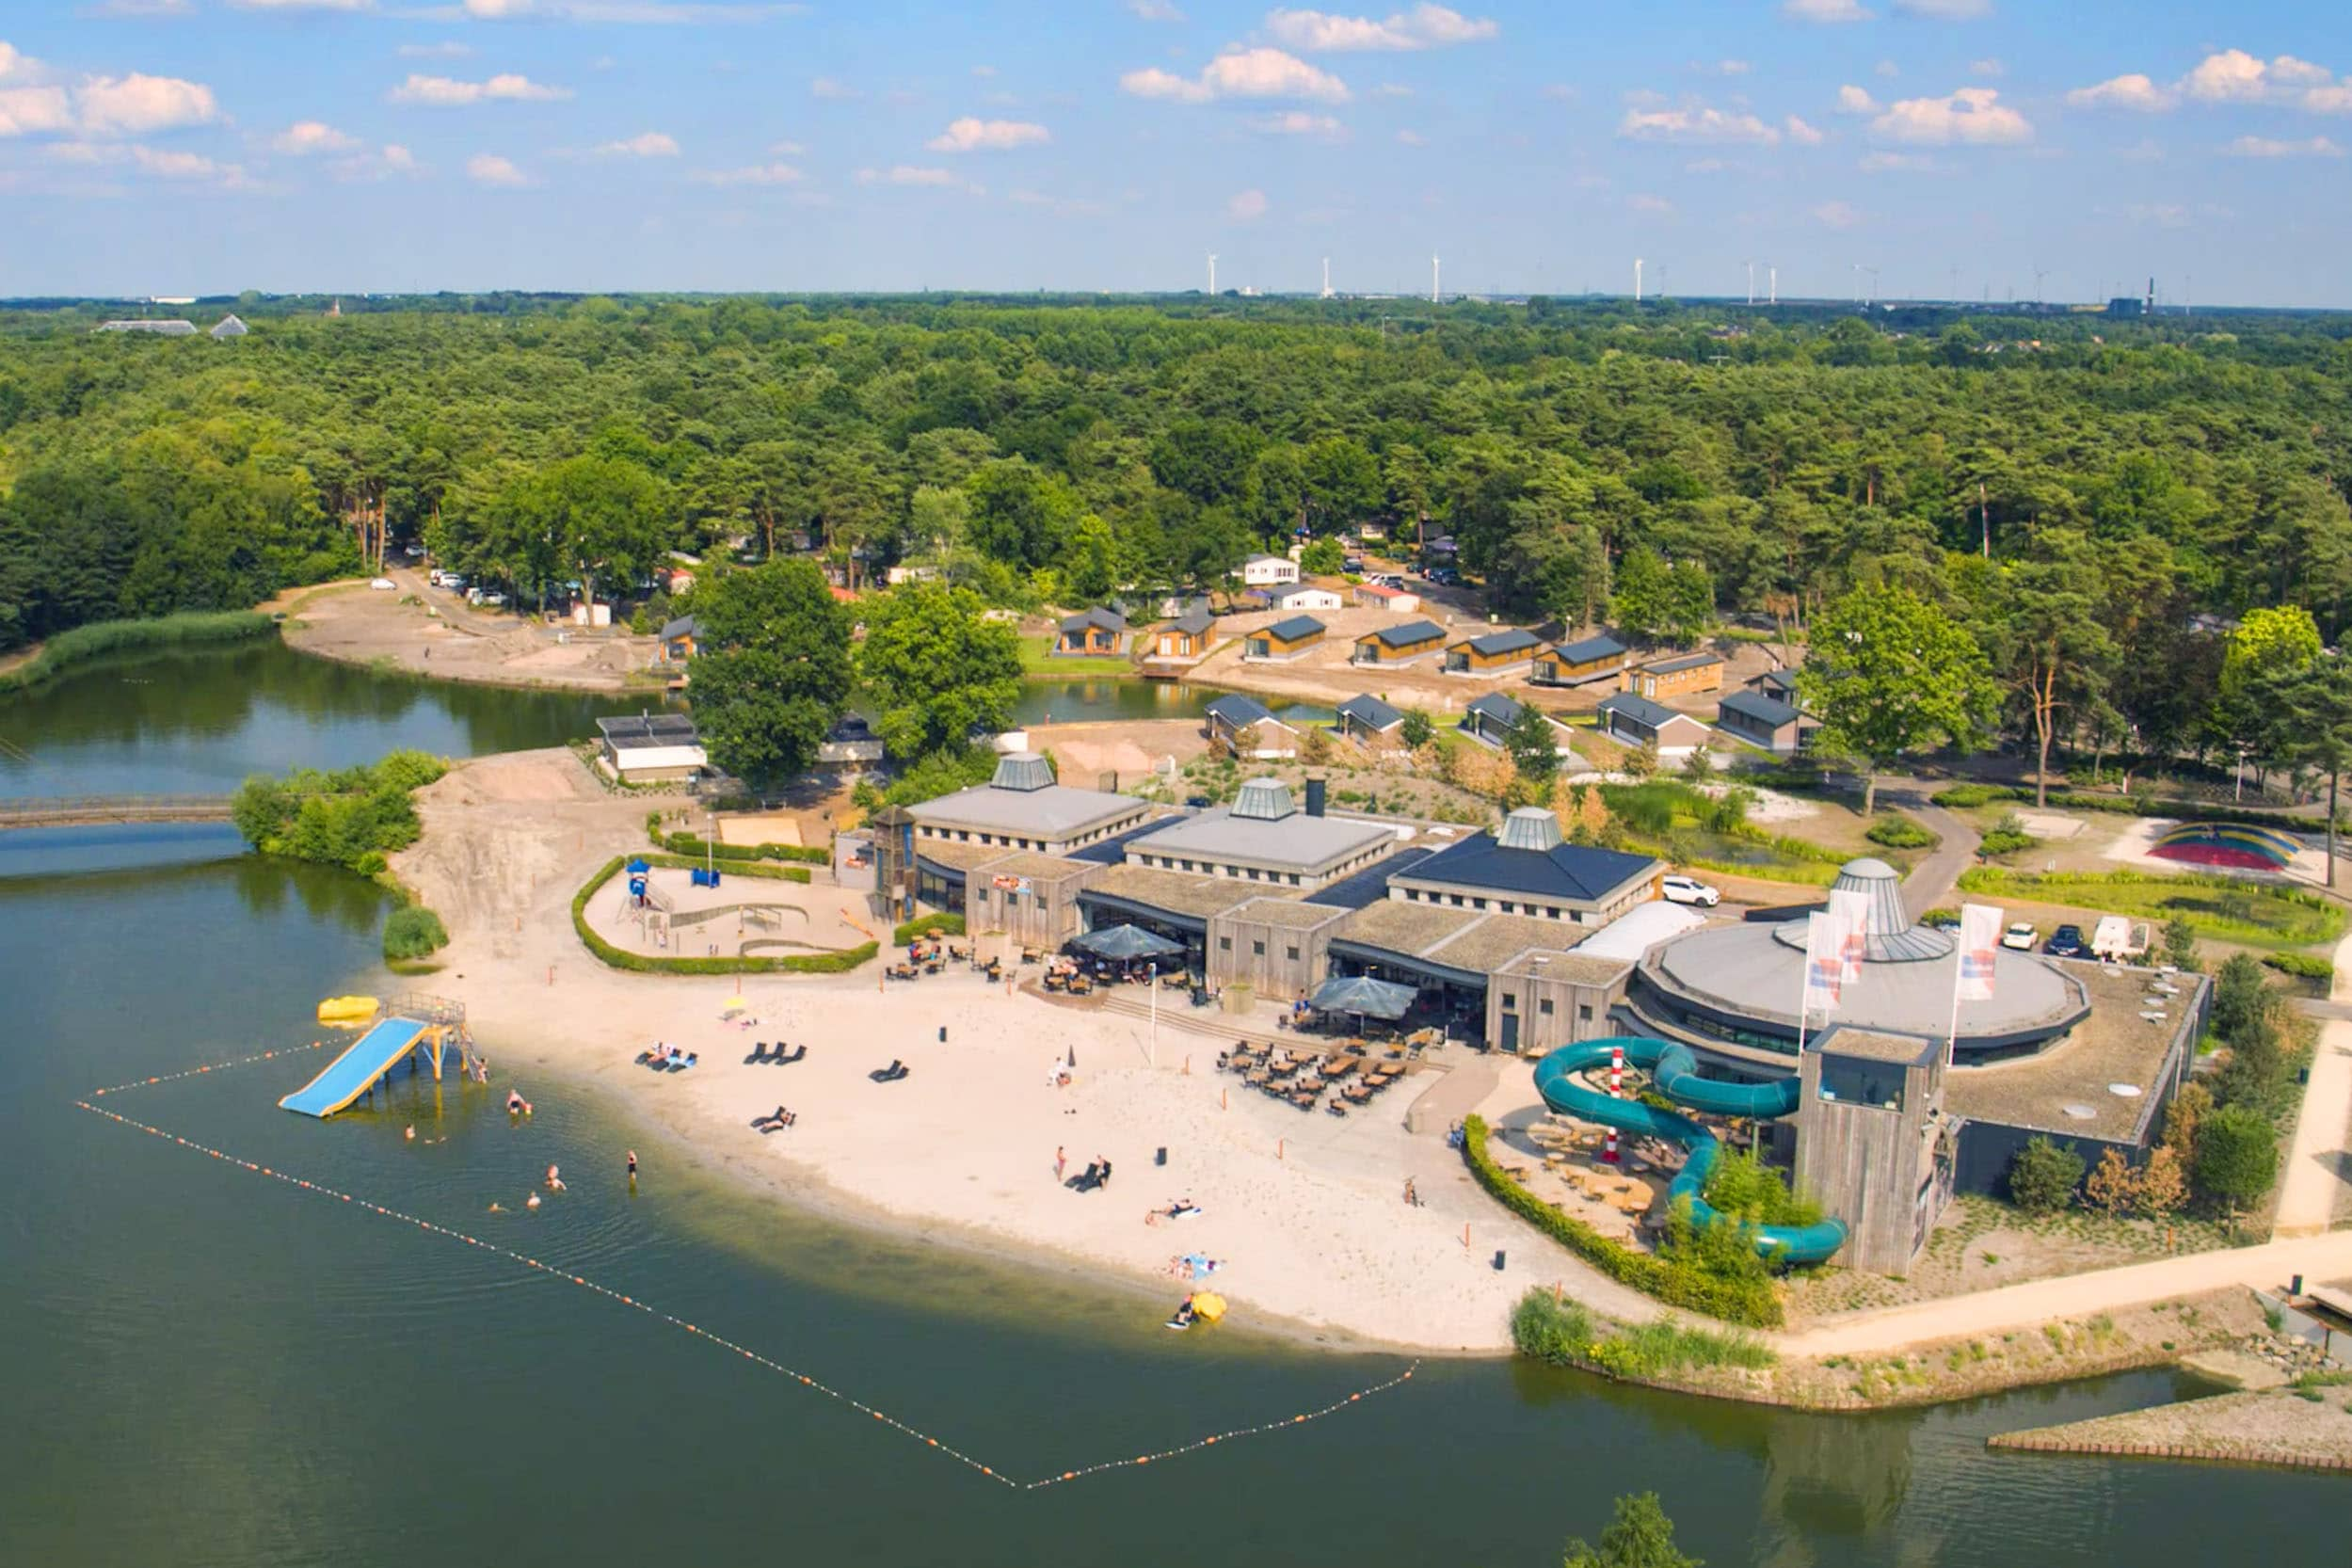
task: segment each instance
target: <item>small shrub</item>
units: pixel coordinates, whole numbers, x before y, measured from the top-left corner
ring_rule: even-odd
[[[1940,842],[1939,837],[1909,816],[1894,812],[1873,823],[1864,835],[1871,842],[1892,849],[1929,849]]]
[[[2019,792],[2008,786],[1975,783],[1967,783],[1947,788],[1933,794],[1930,801],[1937,806],[1956,809],[1971,808],[1994,801],[2019,798]]]
[[[2069,1145],[2062,1148],[2046,1136],[2037,1135],[2013,1157],[2007,1177],[2011,1197],[2021,1209],[2036,1214],[2050,1214],[2063,1208],[2085,1176],[2086,1160]]]
[[[2268,1117],[2247,1105],[2226,1104],[2205,1116],[2198,1128],[2193,1180],[2198,1192],[2229,1210],[2239,1211],[2258,1204],[2275,1183],[2278,1161],[2277,1135]]]
[[[422,905],[410,904],[393,909],[386,920],[382,936],[383,956],[392,961],[415,961],[425,957],[446,946],[449,938],[444,923],[436,912]]]
[[[1579,1303],[1560,1300],[1540,1287],[1528,1288],[1514,1307],[1510,1322],[1514,1345],[1519,1353],[1558,1366],[1579,1365],[1589,1360],[1594,1336],[1590,1315]]]
[[[2315,981],[2325,984],[2332,982],[2334,969],[2331,959],[2322,956],[2295,952],[2277,952],[2264,955],[2261,962],[2266,967],[2292,977]],[[2169,958],[2170,924],[2167,928],[2168,952]],[[2179,965],[2185,968],[2192,965]]]

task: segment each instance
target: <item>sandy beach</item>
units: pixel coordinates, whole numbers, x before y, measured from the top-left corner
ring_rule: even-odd
[[[1220,1039],[1162,1019],[1154,1058],[1147,1020],[1060,1006],[962,970],[880,991],[875,975],[750,977],[740,987],[754,1026],[721,1016],[739,991],[736,979],[655,977],[609,970],[580,947],[569,921],[570,897],[604,858],[643,847],[642,803],[601,793],[568,752],[491,758],[461,767],[420,796],[426,835],[394,868],[448,919],[455,939],[441,971],[414,984],[462,1000],[501,1081],[549,1070],[592,1083],[673,1132],[714,1165],[851,1217],[952,1233],[961,1243],[1155,1288],[1172,1308],[1188,1286],[1169,1267],[1187,1254],[1218,1260],[1213,1284],[1257,1327],[1349,1343],[1453,1352],[1505,1350],[1509,1306],[1529,1285],[1560,1282],[1606,1313],[1645,1319],[1656,1308],[1496,1211],[1436,1133],[1407,1134],[1403,1115],[1430,1072],[1347,1119],[1296,1112],[1212,1070]],[[633,1059],[657,1039],[699,1053],[693,1070],[655,1075]],[[1055,1179],[1057,1147],[1073,1176],[1100,1157],[1114,1169],[1107,1189],[1080,1194]],[[744,1064],[756,1041],[808,1044],[808,1058],[787,1067]],[[1532,1088],[1506,1080],[1488,1100],[1490,1115],[1533,1100]],[[763,1136],[749,1124],[782,1104],[798,1115],[794,1127]],[[1146,1212],[1187,1197],[1199,1215],[1149,1224]],[[898,1058],[913,1069],[904,1081],[876,1085],[866,1075]],[[1076,1055],[1069,1087],[1048,1084],[1048,1068]],[[1408,1176],[1423,1203],[1402,1200]]]

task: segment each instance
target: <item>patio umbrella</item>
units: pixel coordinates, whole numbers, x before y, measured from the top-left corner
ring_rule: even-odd
[[[1184,952],[1183,945],[1130,924],[1118,924],[1087,932],[1074,938],[1071,945],[1099,957],[1115,961],[1133,962],[1171,957]]]
[[[631,875],[642,874],[650,870],[649,865],[647,861],[640,857],[633,858],[627,864],[626,871]]]
[[[1402,1018],[1413,1005],[1418,994],[1416,987],[1363,976],[1334,978],[1321,984],[1308,1000],[1311,1007],[1323,1012],[1353,1014],[1391,1021]]]

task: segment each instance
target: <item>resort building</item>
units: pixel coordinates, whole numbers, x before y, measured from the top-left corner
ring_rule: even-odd
[[[667,663],[681,664],[691,661],[698,653],[698,622],[696,617],[689,616],[670,619],[660,629],[659,639],[662,658]]]
[[[1032,753],[1014,753],[1000,759],[991,783],[969,788],[907,808],[914,818],[918,853],[924,853],[930,845],[948,842],[1058,855],[1104,840],[1142,822],[1148,809],[1144,803],[1128,796],[1064,786],[1055,780],[1049,761]]]
[[[1286,589],[1273,591],[1271,607],[1281,612],[1320,612],[1336,611],[1344,607],[1343,596],[1333,590],[1311,584]]]
[[[1228,693],[1209,702],[1203,711],[1209,740],[1238,755],[1262,760],[1295,756],[1300,736],[1294,727],[1276,717],[1263,703],[1245,694]]]
[[[1474,741],[1494,747],[1504,747],[1510,734],[1528,710],[1527,706],[1503,693],[1489,693],[1468,705],[1458,727]],[[1564,759],[1573,758],[1572,730],[1560,720],[1537,711],[1553,736],[1555,754]]]
[[[1389,900],[1518,915],[1587,926],[1604,926],[1640,904],[1658,898],[1666,866],[1655,857],[1567,843],[1551,810],[1531,807],[1511,812],[1499,832],[1482,831],[1389,878]]]
[[[1207,974],[1214,986],[1248,984],[1259,998],[1281,1000],[1307,996],[1328,976],[1330,937],[1354,912],[1347,907],[1264,895],[1208,917],[1207,923]]]
[[[136,334],[172,337],[193,336],[200,330],[193,322],[183,319],[123,319],[104,322],[92,329],[98,333]]]
[[[598,719],[600,761],[616,779],[626,784],[679,781],[695,777],[708,767],[708,760],[693,720],[682,714],[665,712]]]
[[[1058,626],[1052,654],[1068,656],[1115,656],[1123,650],[1128,635],[1127,616],[1115,610],[1098,607],[1063,619]]]
[[[1259,778],[1244,782],[1232,808],[1181,818],[1127,841],[1124,857],[1128,864],[1162,871],[1273,884],[1294,889],[1315,889],[1371,867],[1397,845],[1396,830],[1380,823],[1325,816],[1322,779],[1309,779],[1304,809],[1296,805],[1288,790],[1274,778]]]
[[[1706,744],[1712,732],[1704,722],[1641,696],[1621,692],[1603,699],[1598,707],[1604,735],[1627,746],[1654,745],[1661,759],[1680,759]]]
[[[1574,642],[1561,644],[1536,655],[1530,680],[1535,685],[1574,686],[1619,676],[1630,657],[1630,649],[1614,636],[1604,633]]]
[[[1300,583],[1301,571],[1298,562],[1288,557],[1257,552],[1248,557],[1235,574],[1241,578],[1246,587],[1260,588],[1288,586]]]
[[[1959,952],[1951,934],[1909,921],[1895,870],[1868,856],[1844,866],[1833,890],[1861,900],[1865,945],[1859,976],[1843,983],[1832,1016],[1800,1018],[1806,926],[1802,920],[1709,926],[1651,947],[1631,975],[1624,1009],[1640,1032],[1689,1045],[1703,1060],[1746,1078],[1807,1075],[1797,1127],[1800,1177],[1809,1170],[1807,1109],[1825,1101],[1901,1111],[1917,1137],[1934,1111],[1958,1126],[1951,1177],[1960,1191],[1997,1192],[2014,1153],[2038,1133],[2072,1145],[2094,1164],[2108,1146],[2137,1161],[2161,1127],[2164,1108],[2186,1075],[2205,1023],[2210,982],[2204,977],[1995,949],[1991,1000],[1954,1001]],[[1836,1208],[1834,1182],[1816,1189],[1833,1211],[1857,1224],[1857,1211]],[[1853,1144],[1851,1131],[1831,1130],[1830,1149]],[[1929,1055],[1952,1068],[1915,1076]],[[1911,1222],[1910,1191],[1899,1211]]]
[[[1720,654],[1702,651],[1654,661],[1624,671],[1620,677],[1620,690],[1656,702],[1670,701],[1677,697],[1711,694],[1720,689],[1725,663]]]
[[[1382,699],[1368,694],[1361,694],[1339,704],[1336,710],[1336,726],[1342,737],[1368,744],[1397,740],[1404,721],[1404,713]]]
[[[1735,738],[1776,755],[1788,756],[1801,749],[1817,725],[1792,705],[1749,689],[1725,695],[1719,705],[1718,727]]]
[[[1796,670],[1783,667],[1767,670],[1743,681],[1743,689],[1800,709],[1805,706],[1800,696]]]
[[[229,341],[248,335],[249,328],[238,317],[232,313],[226,316],[210,330],[208,335],[215,341]]]
[[[1196,661],[1206,656],[1213,643],[1214,616],[1206,605],[1187,610],[1151,632],[1151,658],[1171,661]]]
[[[1353,590],[1354,602],[1358,607],[1383,609],[1402,615],[1411,615],[1420,608],[1421,600],[1419,596],[1406,589],[1382,584],[1365,583],[1355,586]]]
[[[1424,618],[1377,630],[1355,639],[1352,658],[1352,664],[1387,666],[1401,666],[1439,653],[1445,646],[1446,634],[1443,628]]]
[[[1249,662],[1286,663],[1301,657],[1323,641],[1327,630],[1323,622],[1308,616],[1292,616],[1247,635],[1244,645],[1244,659]]]
[[[967,873],[964,906],[968,929],[1000,933],[1017,945],[1057,948],[1083,929],[1078,899],[1087,881],[1104,869],[1095,864],[1034,852],[1000,854],[976,863]]]
[[[1528,667],[1543,644],[1533,633],[1523,630],[1510,630],[1453,643],[1445,649],[1445,673],[1493,677]]]

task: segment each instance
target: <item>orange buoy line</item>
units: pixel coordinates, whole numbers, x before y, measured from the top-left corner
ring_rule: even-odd
[[[1319,1409],[1205,1436],[1154,1452],[1097,1462],[1024,1482],[948,1443],[819,1380],[718,1334],[553,1263],[322,1184],[249,1160],[81,1099],[76,1107],[124,1127],[252,1174],[415,1227],[419,1231],[502,1257],[536,1272],[592,1292],[714,1345],[751,1363],[870,1417],[954,1461],[985,1479],[1018,1492],[1032,1492],[1110,1472],[1138,1467],[1204,1450],[1218,1444],[1289,1429],[1341,1413],[1368,1398],[1391,1390],[1412,1378],[1421,1363],[1416,1359],[1394,1378],[1357,1391]],[[91,1097],[173,1081],[285,1056],[306,1048],[288,1048],[91,1092]]]

